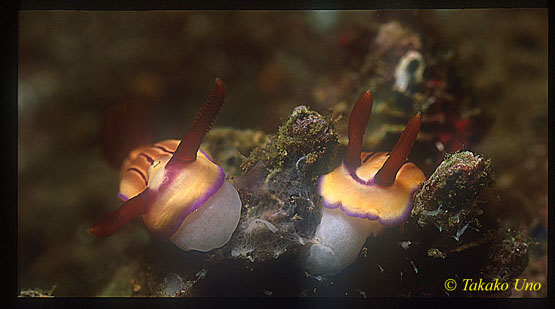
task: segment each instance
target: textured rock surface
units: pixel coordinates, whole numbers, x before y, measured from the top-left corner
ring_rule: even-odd
[[[484,212],[478,204],[478,198],[483,191],[494,186],[494,177],[490,159],[487,159],[468,151],[448,155],[435,171],[420,187],[414,198],[414,207],[410,215],[416,219],[419,225],[423,227],[430,224],[458,239],[471,224],[473,228],[478,228],[474,220]]]

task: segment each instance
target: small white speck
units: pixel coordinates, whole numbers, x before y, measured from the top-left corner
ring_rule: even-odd
[[[309,273],[305,271],[305,275],[309,278],[311,278],[316,280],[320,282],[324,281],[323,280],[323,277],[321,276],[314,276]]]
[[[258,224],[264,224],[272,233],[276,233],[278,230],[278,228],[274,225],[271,223],[265,220],[261,219],[255,219],[254,218],[253,223]]]
[[[443,150],[444,152],[445,146],[439,141],[438,140],[435,144],[436,147],[438,151],[442,152]]]
[[[414,273],[418,273],[418,269],[414,263],[415,262],[411,260],[410,263],[412,264],[413,268],[413,270],[416,272]]]
[[[466,225],[462,227],[462,228],[458,230],[455,236],[451,236],[457,241],[459,241],[459,240],[462,235],[466,230],[468,228],[468,224],[466,224]]]
[[[364,297],[362,298],[367,298],[366,292],[359,290],[357,290],[359,293],[360,294]]]
[[[399,244],[402,248],[406,250],[407,248],[408,250],[409,246],[413,243],[410,241],[401,241],[403,242],[399,242]]]
[[[205,278],[207,271],[204,269],[203,269],[197,273],[196,272],[196,276],[200,279],[201,279]]]

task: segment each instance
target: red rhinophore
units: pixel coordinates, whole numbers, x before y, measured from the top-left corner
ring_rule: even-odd
[[[127,201],[117,209],[104,215],[88,229],[91,233],[101,237],[105,237],[110,236],[118,231],[131,220],[138,216],[143,215],[145,210],[143,198],[144,192]]]
[[[366,89],[362,94],[354,106],[350,116],[348,130],[348,136],[349,140],[344,160],[344,164],[351,170],[358,168],[361,164],[360,154],[361,155],[363,137],[371,114],[373,101],[373,97],[371,91]]]
[[[193,122],[191,128],[183,138],[170,161],[166,167],[171,165],[170,163],[176,159],[178,159],[184,162],[190,162],[195,161],[200,145],[202,139],[211,128],[215,122],[225,100],[225,86],[222,80],[216,77],[214,89],[207,99],[203,103],[199,112]]]
[[[148,187],[147,172],[150,163],[154,162],[155,158],[150,156],[146,151],[154,149],[173,154],[167,147],[172,145],[172,141],[165,141],[154,145],[142,147],[134,151],[140,151],[134,157],[143,160],[142,165],[131,166],[124,171],[129,172],[135,172],[144,183],[146,189],[136,196],[128,200],[116,210],[105,215],[89,228],[90,232],[98,236],[104,237],[112,235],[120,229],[132,219],[141,215],[145,215],[148,211],[148,206],[151,205],[153,197],[160,193],[157,191],[149,191]],[[177,147],[171,158],[166,165],[166,169],[171,163],[188,163],[196,161],[197,156],[202,138],[208,132],[215,122],[218,114],[222,107],[225,99],[225,84],[218,78],[216,78],[214,89],[208,98],[203,103],[199,112],[193,122],[192,127],[183,138]],[[149,194],[148,201],[145,200],[147,191]],[[124,162],[125,165],[131,162]],[[178,165],[177,168],[184,168]],[[170,145],[163,144],[169,142]],[[134,161],[130,163],[138,163]]]
[[[398,141],[394,147],[389,157],[381,168],[376,174],[374,179],[377,184],[383,186],[390,186],[394,183],[397,172],[406,161],[418,134],[421,122],[421,113],[418,113],[409,120],[405,129],[402,133]]]

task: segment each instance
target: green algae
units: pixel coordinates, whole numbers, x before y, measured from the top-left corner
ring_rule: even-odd
[[[293,111],[288,119],[279,127],[278,134],[270,137],[269,141],[262,147],[257,148],[245,159],[241,165],[243,171],[249,171],[260,159],[269,170],[275,171],[280,169],[286,164],[295,163],[299,160],[309,170],[311,175],[320,175],[329,171],[336,155],[334,151],[338,143],[338,137],[334,127],[334,120],[323,116],[305,106],[298,106]]]

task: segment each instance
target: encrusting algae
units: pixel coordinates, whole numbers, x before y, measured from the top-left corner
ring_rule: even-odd
[[[528,249],[534,242],[515,229],[499,227],[499,219],[494,217],[495,209],[500,207],[491,196],[495,182],[491,160],[468,151],[463,151],[452,154],[448,154],[436,170],[420,187],[414,198],[414,207],[406,225],[405,233],[413,245],[406,251],[408,259],[419,265],[422,275],[429,274],[424,281],[409,280],[405,288],[412,291],[419,290],[425,295],[441,295],[473,297],[492,296],[492,291],[472,292],[457,290],[448,292],[443,289],[443,282],[448,278],[461,278],[491,282],[497,280],[501,283],[512,284],[511,280],[521,274],[528,262]],[[509,296],[511,291],[503,291],[499,295]],[[434,278],[433,273],[442,275]]]
[[[252,261],[278,257],[288,251],[290,252],[310,241],[320,215],[318,204],[319,198],[316,192],[316,180],[318,175],[330,169],[338,143],[333,121],[304,106],[300,106],[295,108],[290,116],[279,129],[278,134],[270,137],[264,145],[254,149],[241,165],[247,173],[235,180],[234,184],[238,189],[244,205],[239,225],[230,242],[221,251],[231,254],[231,256],[245,258]]]
[[[448,155],[436,170],[421,186],[414,198],[414,207],[412,211],[412,217],[417,219],[419,225],[423,227],[430,224],[458,239],[469,225],[473,223],[473,219],[483,213],[478,204],[478,198],[485,189],[493,187],[494,183],[493,171],[490,160],[468,151]]]
[[[294,162],[296,166],[301,166],[303,170],[309,171],[315,174],[319,172],[324,173],[333,163],[334,154],[335,147],[338,143],[338,138],[334,127],[335,119],[330,119],[321,115],[305,106],[298,106],[293,111],[289,117],[279,129],[278,134],[274,136],[262,147],[255,149],[241,165],[243,171],[248,171],[254,164],[260,160],[264,162],[265,166],[273,171],[277,170],[285,164]]]

